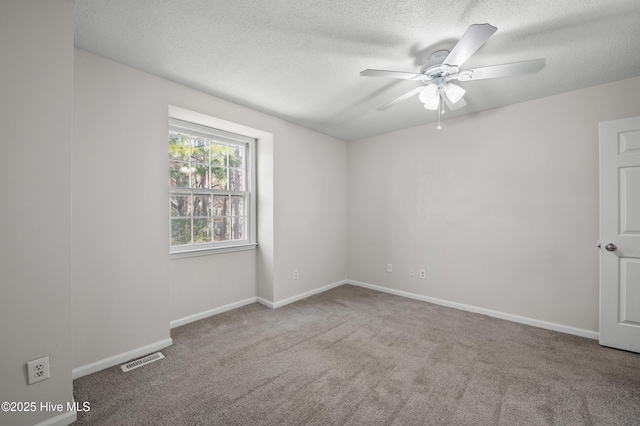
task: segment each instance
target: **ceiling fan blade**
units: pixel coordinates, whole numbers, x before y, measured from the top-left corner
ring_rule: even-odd
[[[528,61],[518,62],[465,70],[460,73],[459,81],[470,81],[484,79],[506,77],[534,73],[542,69],[545,65],[545,59],[537,59]],[[467,77],[467,73],[470,73]]]
[[[443,97],[448,108],[448,109],[452,111],[460,109],[466,106],[467,105],[464,99],[463,98],[459,99],[456,103],[452,103],[450,99],[446,96]]]
[[[452,66],[460,66],[474,54],[495,32],[497,28],[489,24],[472,24],[466,31],[442,63]]]
[[[382,111],[386,110],[399,103],[421,92],[426,86],[419,86],[404,94],[384,104],[377,108],[378,111]]]
[[[409,79],[407,80],[415,79],[421,76],[421,74],[412,73],[395,71],[377,70],[372,69],[368,69],[360,72],[360,76],[381,77],[385,78],[404,79]]]

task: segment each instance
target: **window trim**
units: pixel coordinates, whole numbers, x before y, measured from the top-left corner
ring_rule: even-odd
[[[256,237],[257,211],[256,205],[257,201],[256,192],[257,187],[256,150],[256,138],[238,133],[234,133],[213,127],[199,117],[208,118],[215,122],[215,118],[197,114],[192,121],[174,117],[170,113],[168,123],[168,131],[181,131],[193,135],[212,139],[222,142],[237,144],[246,144],[245,167],[247,191],[247,213],[248,223],[246,224],[247,238],[242,240],[200,244],[194,244],[175,246],[171,246],[171,213],[169,205],[169,253],[171,258],[179,258],[240,251],[254,249],[257,245]],[[181,189],[187,192],[198,192],[198,188],[175,188],[178,193]],[[173,189],[169,185],[168,190],[168,199],[170,199]],[[231,195],[234,191],[228,191]]]

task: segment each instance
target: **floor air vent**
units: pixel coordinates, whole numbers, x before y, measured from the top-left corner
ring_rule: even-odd
[[[134,361],[132,361],[126,364],[121,365],[122,372],[127,372],[134,369],[155,361],[162,359],[165,356],[160,352],[156,352],[156,353],[149,355]]]

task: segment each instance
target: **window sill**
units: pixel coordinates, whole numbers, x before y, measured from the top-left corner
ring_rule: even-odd
[[[226,247],[201,249],[185,251],[170,253],[170,259],[178,259],[194,257],[214,255],[228,253],[252,250],[256,249],[257,243],[251,243],[242,245]]]

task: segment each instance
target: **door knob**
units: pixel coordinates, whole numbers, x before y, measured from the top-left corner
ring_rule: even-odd
[[[616,250],[617,248],[616,244],[610,243],[605,246],[605,248],[606,250],[612,252]]]

